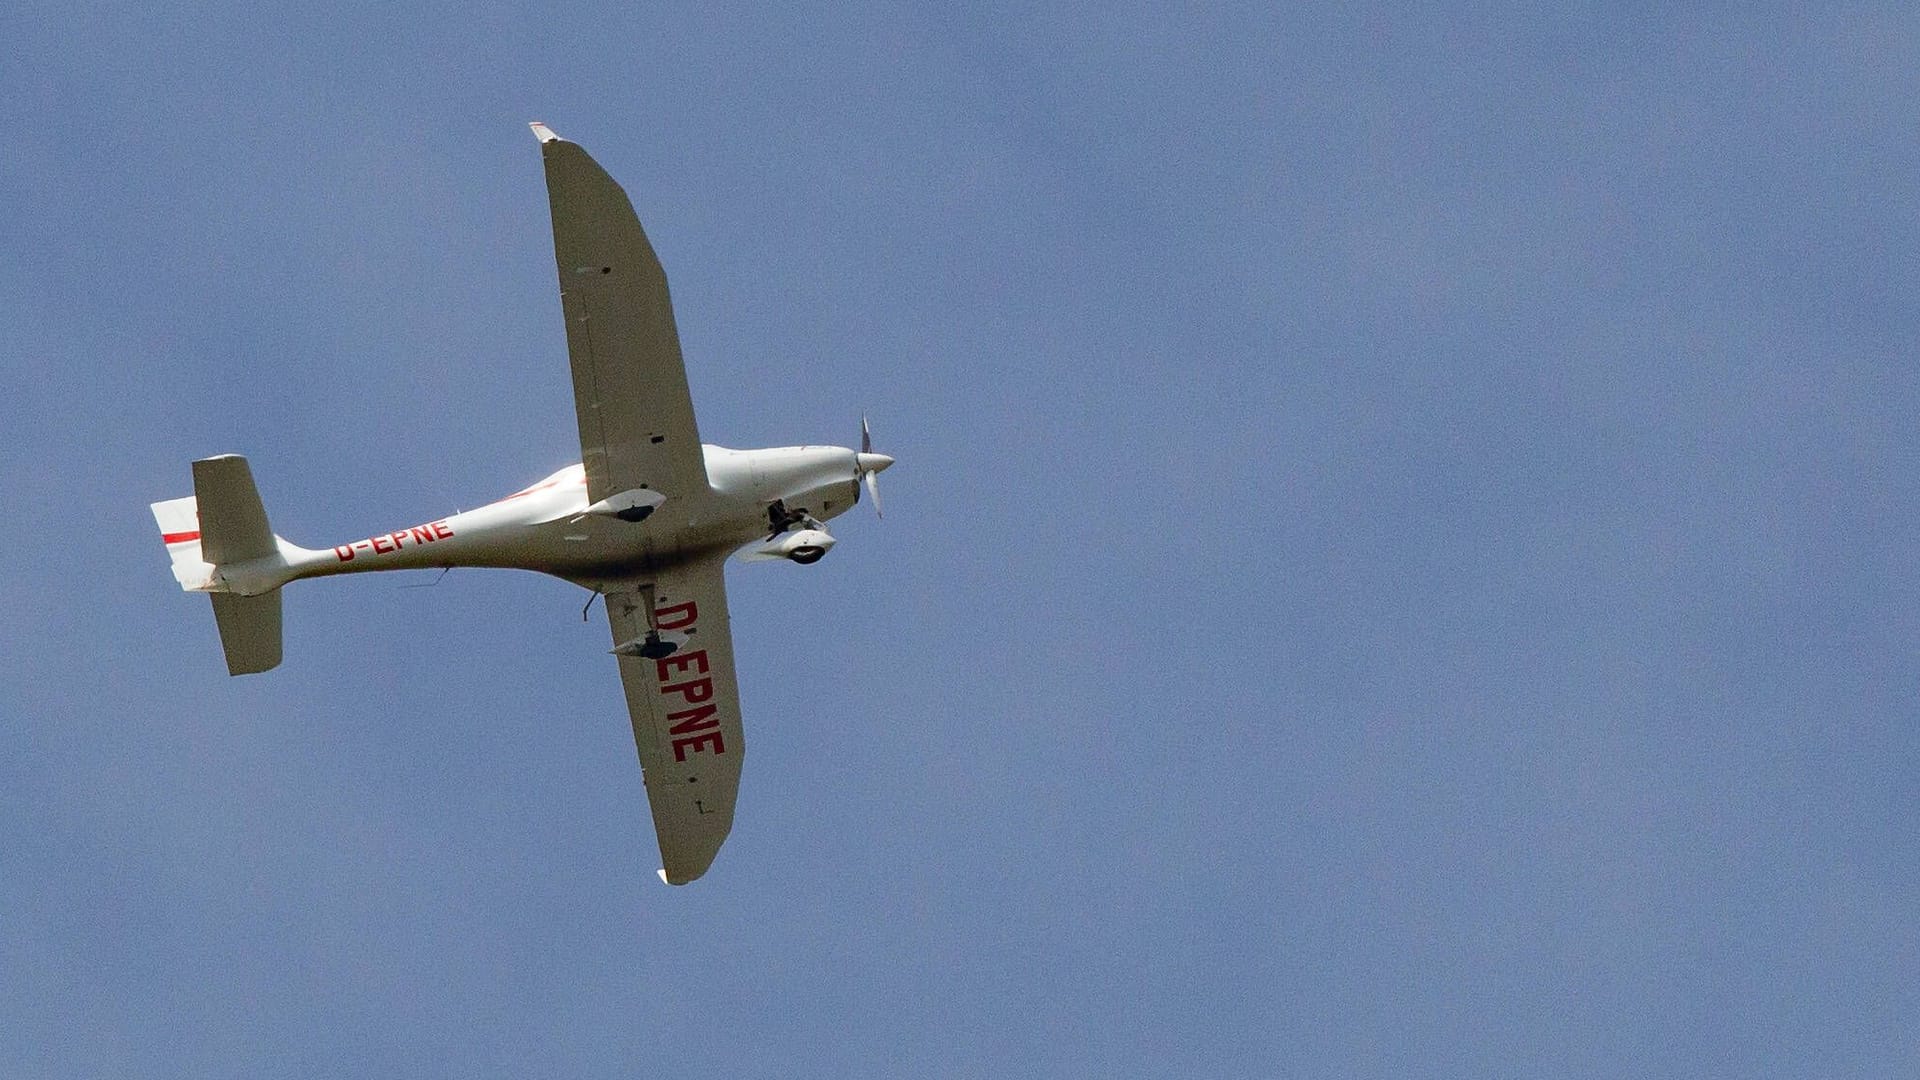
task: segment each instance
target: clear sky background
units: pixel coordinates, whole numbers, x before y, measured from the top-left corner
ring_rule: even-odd
[[[11,524],[0,591],[0,1074],[10,1077],[1920,1075],[1920,588],[1920,383],[1920,19],[1910,5],[1403,5],[1277,14],[1266,6],[836,7],[24,4],[1,12],[0,487]],[[283,668],[230,680],[205,601],[176,589],[146,504],[191,492],[190,458],[247,453],[279,533],[318,547],[493,500],[579,458],[534,118],[587,147],[628,189],[668,269],[703,435],[731,447],[854,441],[864,411],[890,454],[884,522],[857,507],[822,564],[734,566],[730,591],[750,749],[735,832],[706,879],[664,887],[606,627],[575,587],[532,575],[373,576],[290,587]]]

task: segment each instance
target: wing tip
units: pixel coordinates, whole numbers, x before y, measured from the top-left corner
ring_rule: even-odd
[[[532,121],[529,125],[539,142],[543,145],[550,142],[563,141],[550,127],[539,121]]]

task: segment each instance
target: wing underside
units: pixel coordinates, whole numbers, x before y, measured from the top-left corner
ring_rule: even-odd
[[[605,599],[637,747],[662,858],[662,875],[670,884],[683,884],[701,876],[708,868],[731,828],[744,747],[723,577],[722,559],[686,565],[654,576],[652,582],[606,593]],[[652,599],[658,638],[675,649],[665,657],[634,655],[650,634],[645,605]]]
[[[665,274],[624,190],[583,149],[536,124],[535,133],[541,138],[581,445],[590,498],[596,501],[645,486],[671,497],[704,491],[707,480]]]

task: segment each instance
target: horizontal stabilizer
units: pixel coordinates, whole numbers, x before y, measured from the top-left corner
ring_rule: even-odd
[[[210,596],[230,674],[235,675],[263,672],[278,666],[282,659],[282,604],[280,590],[246,597],[230,593],[214,593]]]
[[[240,562],[275,554],[277,545],[246,459],[238,455],[223,455],[192,462],[200,529],[201,557],[206,561],[218,565]]]

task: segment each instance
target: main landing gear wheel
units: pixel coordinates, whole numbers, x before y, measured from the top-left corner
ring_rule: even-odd
[[[636,651],[638,655],[646,659],[659,660],[671,655],[676,651],[679,646],[675,643],[664,641],[659,635],[657,631],[649,631],[643,642]]]
[[[622,612],[629,617],[637,608],[644,611],[647,628],[644,638],[635,639],[618,645],[611,651],[616,655],[637,656],[652,660],[660,660],[675,653],[681,645],[677,642],[665,640],[661,636],[656,622],[654,586],[650,583],[639,586],[637,603],[630,600],[623,603]]]

